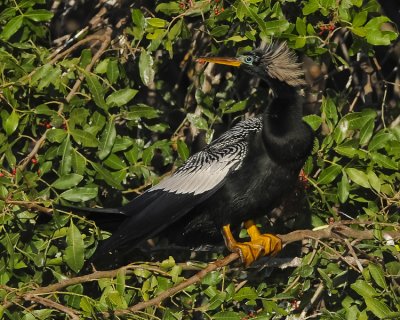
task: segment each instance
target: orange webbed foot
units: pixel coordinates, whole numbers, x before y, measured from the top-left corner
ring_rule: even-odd
[[[240,256],[242,261],[246,267],[248,266],[258,259],[263,256],[270,255],[274,256],[281,251],[282,247],[282,242],[279,238],[274,235],[270,234],[261,234],[256,226],[252,220],[250,220],[245,223],[245,226],[252,241],[240,243],[236,241],[231,233],[229,224],[223,227],[223,233],[226,244],[228,249],[233,252],[237,252]]]

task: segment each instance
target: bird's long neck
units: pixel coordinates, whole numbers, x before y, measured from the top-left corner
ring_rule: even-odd
[[[305,158],[310,151],[312,140],[312,133],[310,127],[302,121],[302,103],[301,98],[295,88],[284,83],[280,82],[272,85],[276,96],[273,102],[265,110],[263,116],[263,139],[267,150],[273,158],[278,161],[289,162],[296,162]]]

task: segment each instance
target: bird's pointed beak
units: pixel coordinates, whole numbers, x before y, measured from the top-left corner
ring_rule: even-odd
[[[200,57],[196,59],[197,62],[202,63],[209,62],[219,64],[227,65],[237,67],[239,67],[242,63],[238,58],[224,57]]]

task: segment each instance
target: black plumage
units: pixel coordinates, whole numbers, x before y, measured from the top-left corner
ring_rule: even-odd
[[[173,224],[182,226],[181,235],[200,232],[208,229],[222,231],[227,245],[229,249],[240,253],[245,264],[249,264],[262,254],[279,250],[281,244],[274,240],[273,245],[260,235],[251,221],[245,224],[253,240],[245,245],[236,243],[230,233],[229,225],[236,226],[245,221],[267,213],[279,204],[280,199],[295,185],[300,170],[311,151],[313,139],[312,129],[302,121],[302,108],[297,89],[304,84],[302,69],[293,52],[289,50],[285,43],[271,45],[264,49],[258,49],[235,58],[200,58],[205,62],[212,62],[237,66],[245,71],[266,81],[274,92],[275,98],[266,108],[261,116],[242,121],[210,144],[203,150],[193,155],[172,175],[146,191],[125,206],[115,209],[97,209],[96,212],[124,216],[123,222],[110,238],[100,245],[93,258],[94,264],[104,265],[104,261],[113,260],[113,255],[124,255],[133,247],[142,241],[155,236]]]

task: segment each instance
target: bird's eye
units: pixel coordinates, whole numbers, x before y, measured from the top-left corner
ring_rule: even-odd
[[[250,56],[246,56],[245,59],[245,63],[250,64],[252,64],[254,60],[254,57]]]

